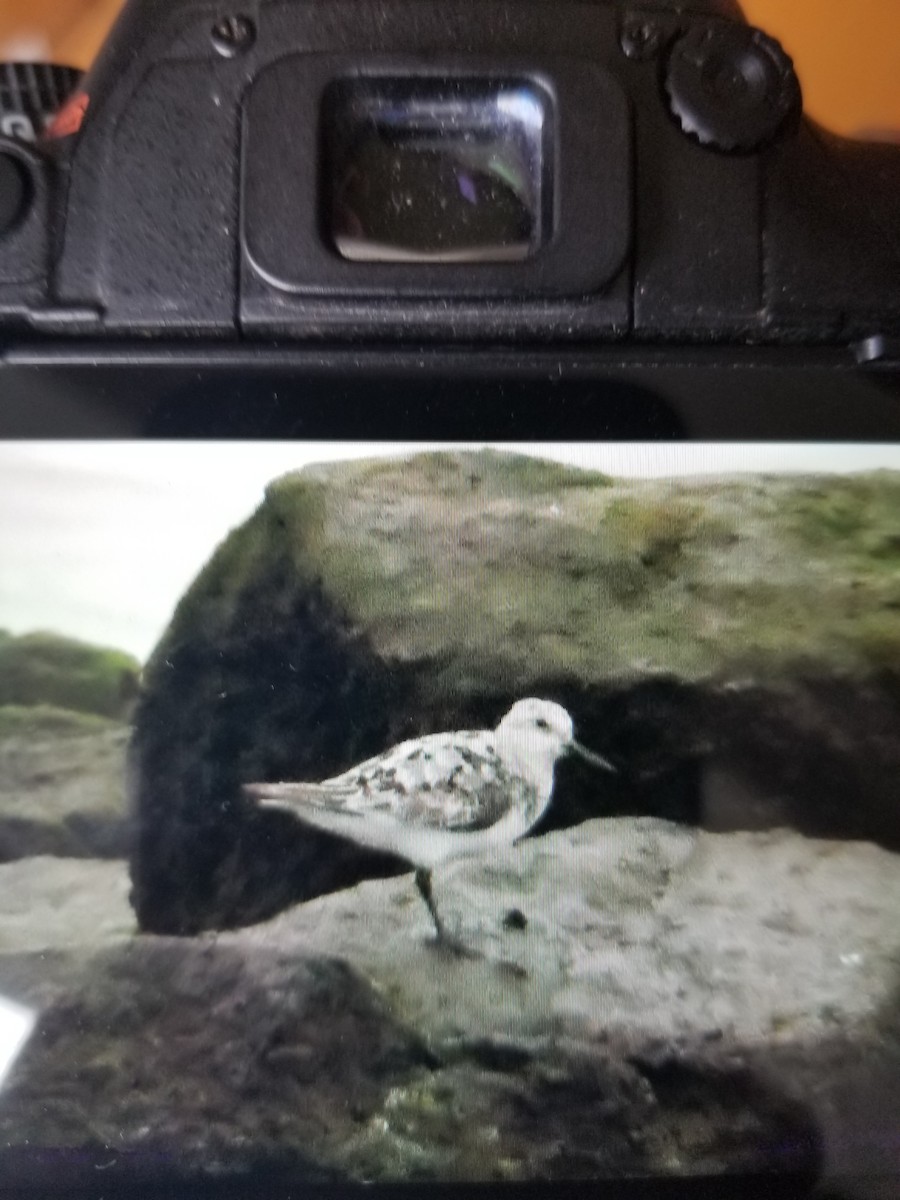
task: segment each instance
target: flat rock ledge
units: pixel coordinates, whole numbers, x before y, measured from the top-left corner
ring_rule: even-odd
[[[135,935],[125,864],[38,858],[0,867],[0,991],[39,1010],[38,1027],[0,1094],[0,1180],[15,1183],[49,1170],[47,1147],[67,1148],[70,1178],[115,1182],[266,1170],[294,1181],[537,1181],[709,1173],[727,1173],[787,1172],[797,1195],[884,1197],[900,1176],[895,1120],[900,1095],[900,857],[868,843],[816,840],[783,830],[712,835],[651,818],[598,820],[536,838],[482,862],[462,862],[435,874],[435,896],[446,922],[474,953],[463,958],[438,947],[410,875],[370,882],[308,902],[252,928],[182,939]]]

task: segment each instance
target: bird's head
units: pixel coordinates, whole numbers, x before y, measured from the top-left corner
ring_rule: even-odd
[[[564,753],[575,753],[593,765],[614,772],[615,768],[607,760],[583,747],[575,740],[573,722],[565,708],[553,702],[535,698],[528,698],[516,703],[499,723],[495,735],[497,751],[516,773],[542,781],[551,781],[555,761]]]

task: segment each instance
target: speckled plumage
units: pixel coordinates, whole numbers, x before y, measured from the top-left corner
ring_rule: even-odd
[[[489,733],[462,731],[411,739],[317,786],[293,785],[297,801],[346,813],[382,813],[406,824],[451,831],[475,831],[490,828],[513,807],[523,807],[533,823],[538,805],[536,789],[523,779],[512,774],[499,755]]]
[[[245,791],[264,806],[287,809],[302,821],[370,847],[407,858],[417,869],[417,881],[433,917],[440,936],[444,936],[430,892],[430,869],[441,862],[485,851],[490,845],[511,844],[533,827],[551,801],[555,763],[561,754],[573,749],[610,770],[609,764],[579,747],[574,739],[572,721],[565,709],[554,703],[533,698],[517,702],[494,730],[441,733],[409,740],[321,783],[300,782],[248,784]]]

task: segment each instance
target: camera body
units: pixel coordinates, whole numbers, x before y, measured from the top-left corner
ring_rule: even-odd
[[[744,24],[736,5],[508,0],[253,2],[218,20],[197,0],[143,0],[129,4],[93,70],[37,146],[0,138],[0,309],[7,342],[27,337],[191,339],[221,343],[272,342],[601,343],[856,346],[858,359],[890,357],[900,326],[900,149],[838,140],[802,118],[799,86],[789,59],[773,40]],[[353,211],[355,249],[340,248],[346,186],[363,187],[370,232]],[[374,210],[397,209],[385,235]]]

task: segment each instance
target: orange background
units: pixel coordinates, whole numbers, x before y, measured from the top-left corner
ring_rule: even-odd
[[[814,118],[838,132],[850,134],[861,132],[900,137],[900,0],[742,0],[747,18],[778,38],[794,58],[804,87],[806,109]],[[0,57],[51,57],[78,66],[87,66],[119,8],[122,0],[0,0]]]
[[[806,111],[818,121],[839,133],[877,132],[884,136],[891,129],[900,137],[900,0],[743,0],[742,6],[747,19],[777,37],[794,60],[803,86]]]

